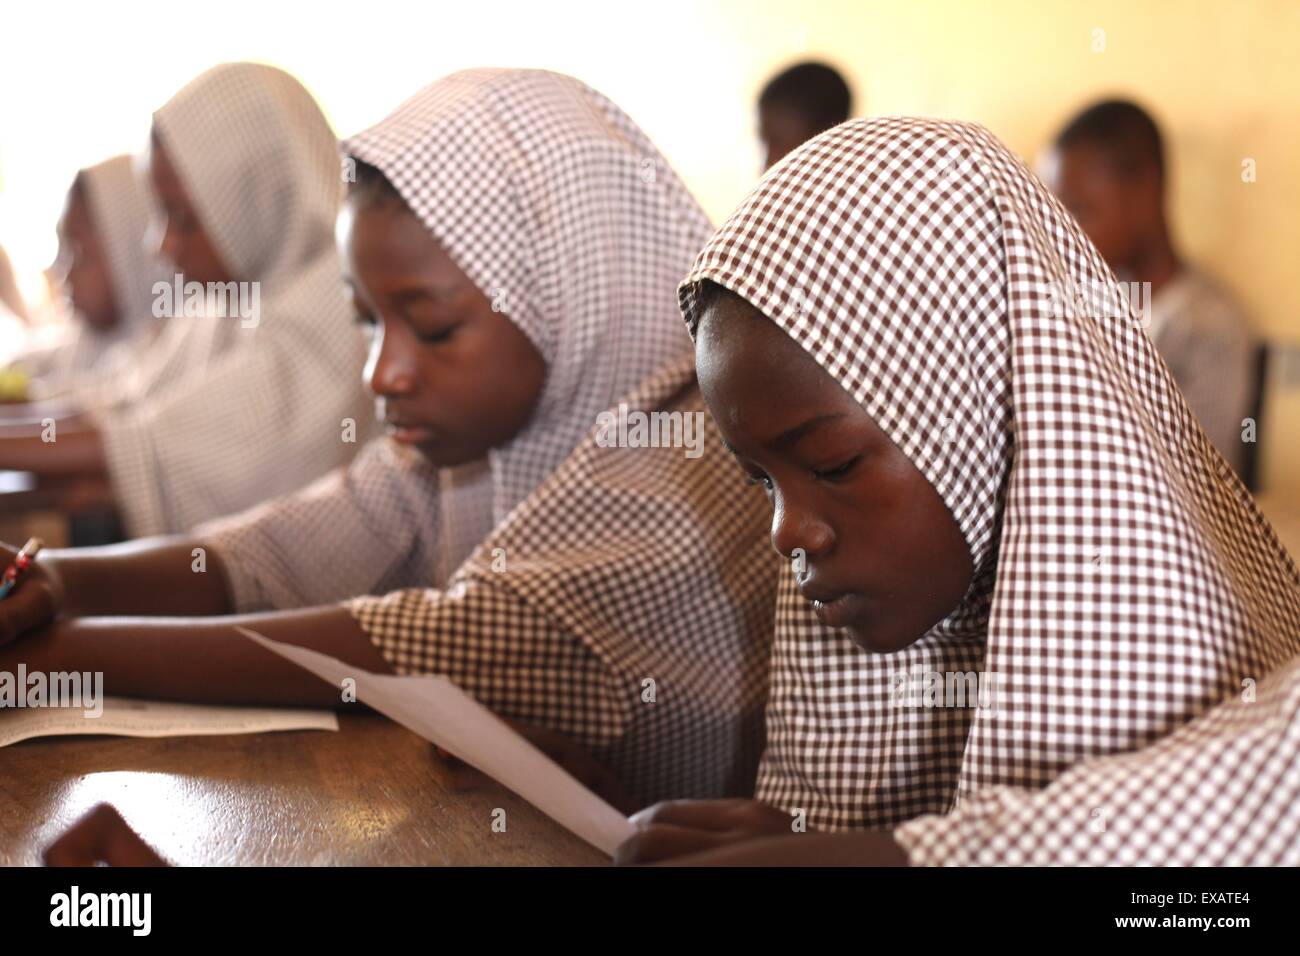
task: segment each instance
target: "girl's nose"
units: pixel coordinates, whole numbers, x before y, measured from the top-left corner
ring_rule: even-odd
[[[380,320],[375,325],[374,336],[365,373],[367,386],[376,396],[395,396],[408,394],[413,391],[416,381],[414,347],[412,337],[396,322]]]
[[[795,501],[788,495],[781,495],[778,491],[774,504],[771,538],[774,548],[787,559],[792,559],[797,549],[805,556],[810,558],[828,553],[833,547],[835,538],[832,527],[814,512]]]

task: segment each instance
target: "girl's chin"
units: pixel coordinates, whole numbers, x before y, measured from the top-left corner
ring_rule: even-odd
[[[884,633],[878,628],[851,624],[844,627],[843,631],[850,641],[864,651],[875,654],[885,654],[898,652],[912,645],[918,639]]]

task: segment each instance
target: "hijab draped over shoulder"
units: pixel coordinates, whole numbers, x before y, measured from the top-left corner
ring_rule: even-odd
[[[923,814],[944,814],[1000,787],[1038,789],[1086,760],[1138,751],[1254,685],[1300,651],[1300,598],[1296,568],[1245,489],[1207,439],[1099,255],[1064,209],[1002,144],[979,125],[888,117],[846,123],[811,140],[770,171],[702,251],[680,290],[682,309],[693,328],[698,282],[710,279],[749,300],[805,349],[867,412],[940,494],[963,533],[976,571],[965,600],[912,646],[893,654],[870,654],[818,622],[788,573],[780,589],[760,799],[807,812],[810,825],[828,829],[890,826]],[[964,705],[944,695],[959,681],[967,690]]]
[[[378,168],[464,273],[531,340],[546,361],[547,377],[538,407],[522,432],[475,467],[440,469],[385,438],[371,443],[347,471],[208,531],[223,557],[240,610],[342,600],[397,672],[444,674],[501,715],[568,735],[595,753],[638,800],[750,794],[760,747],[777,560],[766,540],[766,504],[727,454],[695,384],[691,345],[678,315],[674,284],[711,231],[704,213],[645,134],[610,100],[570,76],[535,70],[470,70],[433,82],[377,125],[345,143],[346,154]],[[611,442],[608,413],[660,416],[656,443]]]

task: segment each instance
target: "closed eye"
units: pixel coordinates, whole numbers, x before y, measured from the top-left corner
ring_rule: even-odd
[[[421,343],[428,344],[437,344],[448,341],[459,326],[452,325],[437,331],[419,335],[418,338]]]
[[[849,476],[861,460],[862,456],[857,455],[843,463],[831,468],[813,471],[814,477],[819,480],[830,481],[835,481]]]

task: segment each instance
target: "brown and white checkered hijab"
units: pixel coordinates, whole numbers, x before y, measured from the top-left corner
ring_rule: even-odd
[[[334,224],[343,188],[334,133],[309,92],[288,73],[266,65],[239,62],[217,65],[190,82],[153,114],[153,129],[172,159],[221,258],[237,280],[260,280],[273,290],[287,279],[302,275],[324,256],[338,272],[333,240]]]
[[[118,321],[112,328],[101,331],[84,322],[78,323],[74,336],[61,348],[40,387],[42,397],[71,392],[82,387],[93,388],[97,376],[120,374],[132,350],[146,344],[159,325],[152,315],[153,283],[163,277],[162,263],[145,247],[151,206],[145,185],[138,177],[133,156],[119,155],[80,170],[75,181],[82,191],[89,219],[104,256]]]
[[[781,589],[760,799],[807,810],[810,825],[831,829],[889,825],[926,813],[943,813],[993,784],[1039,787],[1086,758],[1135,750],[1169,733],[1273,670],[1300,649],[1300,588],[1296,568],[1243,487],[1207,440],[1097,253],[1067,213],[1015,156],[983,128],[963,123],[891,118],[848,122],[813,139],[772,169],[702,251],[680,289],[681,307],[693,329],[699,281],[709,279],[737,293],[773,319],[858,401],[942,496],[965,536],[977,572],[962,604],[911,647],[891,655],[870,655],[817,621],[787,575]],[[988,708],[908,706],[899,677],[970,672],[991,674]]]
[[[311,94],[287,72],[256,63],[227,63],[211,68],[187,84],[154,113],[152,127],[178,174],[206,232],[234,280],[257,285],[260,316],[256,324],[223,315],[184,316],[168,322],[126,380],[96,409],[119,505],[131,536],[184,531],[203,521],[242,510],[266,498],[291,491],[351,458],[357,446],[340,438],[348,418],[363,432],[373,421],[361,376],[366,350],[344,302],[333,227],[343,189],[335,136]]]
[[[590,748],[641,801],[751,793],[759,750],[776,567],[767,545],[765,503],[755,488],[746,489],[706,413],[695,381],[690,342],[677,313],[675,283],[710,233],[707,218],[644,134],[611,101],[572,78],[535,70],[475,70],[451,75],[420,92],[379,125],[344,144],[347,154],[379,168],[461,269],[537,346],[548,366],[539,409],[519,437],[491,454],[492,520],[476,537],[462,535],[470,550],[447,579],[348,602],[357,619],[399,672],[444,674],[502,715],[567,734]],[[673,447],[606,447],[595,436],[599,413],[624,402],[634,411],[682,415],[701,422],[700,458]],[[441,514],[440,535],[455,512],[445,482],[410,492],[418,519]]]
[[[143,326],[147,329],[155,324],[152,313],[153,283],[161,277],[162,266],[152,249],[147,248],[150,211],[150,202],[145,184],[140,179],[136,157],[129,155],[119,155],[84,169],[77,176],[85,194],[89,215],[106,257],[123,339],[133,338]]]
[[[375,126],[345,141],[344,152],[379,169],[470,280],[529,337],[546,361],[547,379],[538,407],[523,432],[489,456],[493,526],[555,469],[593,425],[598,415],[675,357],[689,353],[689,340],[675,319],[674,288],[682,267],[706,239],[711,228],[704,213],[645,134],[609,99],[572,77],[538,70],[475,69],[454,73],[424,88]],[[470,534],[457,557],[482,538]]]

